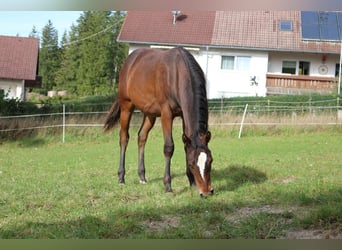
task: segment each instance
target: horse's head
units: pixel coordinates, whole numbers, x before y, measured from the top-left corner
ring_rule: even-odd
[[[199,192],[202,197],[206,197],[209,193],[211,196],[214,192],[214,190],[211,186],[211,177],[210,179],[211,165],[213,160],[211,152],[208,147],[208,142],[210,141],[211,135],[209,131],[205,133],[199,133],[196,137],[191,139],[184,135],[183,136],[183,140],[185,147],[187,163],[187,166],[194,178],[195,183],[197,188]]]

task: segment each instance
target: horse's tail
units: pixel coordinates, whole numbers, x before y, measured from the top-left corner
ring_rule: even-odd
[[[113,104],[109,112],[106,117],[104,127],[103,126],[104,131],[107,131],[111,129],[116,125],[119,120],[120,116],[120,106],[117,99],[116,99]]]

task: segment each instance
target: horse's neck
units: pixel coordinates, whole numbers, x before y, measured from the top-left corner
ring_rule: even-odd
[[[183,133],[190,139],[195,139],[198,135],[200,132],[205,133],[207,130],[207,124],[201,124],[204,122],[202,122],[198,119],[199,117],[191,107],[188,107],[183,110]]]

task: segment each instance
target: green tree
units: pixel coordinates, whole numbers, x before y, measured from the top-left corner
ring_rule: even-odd
[[[112,49],[113,57],[113,80],[112,84],[118,83],[120,70],[123,64],[127,57],[129,48],[128,44],[122,43],[117,42],[117,38],[120,32],[122,24],[122,22],[124,19],[124,13],[120,12],[115,12],[112,18],[114,23],[118,23],[118,25],[114,26],[113,29],[114,41],[111,48]]]
[[[36,28],[37,27],[33,26],[31,32],[29,33],[29,37],[34,38],[38,38],[39,40],[39,33]]]
[[[66,90],[72,94],[77,94],[77,87],[79,83],[77,76],[77,71],[79,67],[80,56],[79,49],[77,43],[78,39],[78,35],[77,26],[73,25],[72,24],[69,36],[65,32],[62,38],[60,48],[61,46],[61,64],[59,69],[56,73],[56,88],[62,90]]]
[[[78,77],[82,80],[79,90],[82,94],[92,95],[96,94],[100,94],[108,91],[108,87],[110,86],[113,67],[113,60],[111,51],[112,51],[110,47],[114,38],[113,34],[110,29],[112,24],[110,18],[111,12],[97,12],[87,11],[81,16],[79,24],[79,40],[84,40],[80,44],[80,64],[78,73]],[[94,38],[90,37],[94,36]]]
[[[45,93],[48,91],[53,89],[56,84],[55,81],[56,73],[60,66],[60,50],[58,46],[58,31],[54,28],[50,19],[45,27],[43,28],[42,33],[40,53],[39,60],[39,73],[42,77],[42,88]]]
[[[63,87],[72,93],[83,96],[88,95],[100,95],[107,94],[110,90],[112,93],[118,74],[119,70],[123,62],[127,55],[127,45],[116,42],[117,36],[121,28],[122,21],[124,17],[119,12],[99,11],[87,11],[82,13],[76,24],[78,25],[72,27],[68,38],[63,38],[61,46],[63,53],[61,67],[56,77],[57,87]]]

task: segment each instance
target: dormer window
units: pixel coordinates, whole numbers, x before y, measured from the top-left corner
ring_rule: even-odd
[[[293,31],[293,24],[291,20],[280,20],[279,23],[279,30],[282,31]]]

